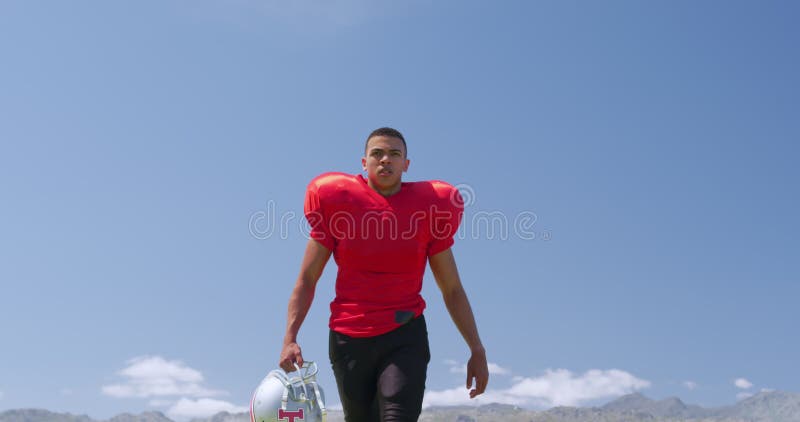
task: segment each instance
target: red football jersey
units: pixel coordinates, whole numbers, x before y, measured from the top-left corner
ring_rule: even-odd
[[[307,189],[304,211],[311,228],[310,236],[333,252],[338,268],[336,283],[336,296],[331,305],[330,329],[354,337],[371,337],[391,331],[409,320],[422,314],[426,304],[420,294],[427,258],[451,247],[463,214],[463,201],[457,190],[449,184],[440,181],[404,182],[397,193],[386,198],[370,187],[363,176],[340,173],[325,173],[312,180]]]

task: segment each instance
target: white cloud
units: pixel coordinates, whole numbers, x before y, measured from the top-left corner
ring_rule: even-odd
[[[117,373],[126,379],[124,383],[108,385],[102,387],[103,394],[114,397],[122,398],[135,397],[142,398],[172,396],[207,397],[226,395],[225,391],[213,390],[202,386],[203,374],[179,361],[170,361],[158,356],[143,356],[134,358],[126,362],[128,366]]]
[[[698,385],[695,382],[691,381],[686,381],[682,383],[687,389],[692,390],[696,389]]]
[[[64,396],[70,396],[74,393],[72,389],[68,388],[63,388],[60,390],[60,394]]]
[[[745,392],[741,392],[736,395],[737,399],[738,400],[742,400],[750,397],[754,395],[751,393]]]
[[[508,375],[510,374],[510,370],[503,368],[496,364],[489,362],[488,367],[490,374],[495,375]]]
[[[562,406],[576,406],[592,400],[619,396],[649,387],[651,382],[638,378],[627,372],[615,369],[607,370],[591,370],[579,376],[565,369],[548,370],[540,377],[515,378],[514,383],[510,388],[498,390],[489,389],[482,395],[473,400],[469,399],[468,391],[464,386],[441,391],[430,391],[425,394],[423,406],[478,405],[495,402],[523,406],[545,407]]]
[[[2,391],[0,391],[0,399],[3,399],[4,395],[4,392]]]
[[[446,360],[445,362],[449,367],[450,365],[449,372],[454,373],[467,374],[467,364],[461,364],[453,360]],[[511,374],[510,370],[502,367],[497,364],[489,362],[488,367],[490,375],[507,375]]]
[[[169,406],[174,403],[172,400],[157,399],[153,399],[148,402],[148,406],[155,407],[165,407]]]
[[[223,411],[234,413],[247,412],[248,408],[244,406],[238,406],[228,402],[209,398],[203,398],[196,400],[186,398],[182,398],[166,411],[169,417],[175,419],[206,418]]]
[[[503,391],[497,391],[488,389],[481,395],[473,399],[469,399],[469,391],[463,384],[461,386],[439,391],[430,391],[426,390],[423,401],[423,407],[440,406],[472,405],[477,406],[485,404],[495,403],[522,405],[527,401],[523,398],[505,395]]]
[[[624,395],[651,386],[648,381],[639,379],[627,372],[615,369],[607,370],[590,370],[580,376],[576,376],[565,368],[555,370],[547,370],[544,376],[536,378],[527,378],[508,389],[511,394],[536,398],[542,398],[552,406],[575,406],[583,402],[597,399]]]
[[[753,385],[751,382],[744,378],[739,378],[734,381],[734,385],[739,388],[742,389],[748,389],[752,387]]]

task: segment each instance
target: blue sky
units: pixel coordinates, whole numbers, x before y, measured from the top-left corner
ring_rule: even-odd
[[[304,189],[309,180],[323,171],[359,172],[364,138],[374,128],[390,124],[406,134],[411,164],[406,180],[442,179],[458,185],[470,198],[454,251],[493,369],[488,392],[477,403],[500,401],[532,408],[602,403],[635,390],[654,398],[673,396],[705,406],[725,405],[764,389],[800,391],[798,320],[798,141],[800,137],[797,3],[788,1],[433,2],[429,1],[250,1],[34,2],[0,1],[0,326],[0,409],[38,407],[105,418],[124,411],[160,410],[177,419],[243,408],[260,379],[276,365],[285,323],[286,304],[306,241],[301,217]],[[432,351],[426,405],[468,403],[462,370],[468,354],[428,273],[424,289]],[[320,362],[320,380],[333,406],[339,402],[327,358],[327,319],[336,271],[332,262],[319,282],[315,303],[299,335],[306,358]],[[487,215],[495,216],[496,232],[486,229]]]

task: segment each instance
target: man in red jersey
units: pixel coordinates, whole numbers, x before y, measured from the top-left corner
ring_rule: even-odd
[[[471,307],[461,283],[452,251],[453,239],[463,214],[463,202],[457,190],[446,182],[434,181],[405,183],[400,179],[409,166],[405,139],[398,130],[380,127],[367,137],[362,166],[368,177],[336,173],[325,173],[312,180],[306,192],[305,213],[312,229],[296,284],[289,301],[287,327],[279,364],[285,371],[291,371],[295,363],[302,366],[303,358],[297,339],[297,333],[312,303],[316,284],[332,253],[337,264],[336,296],[331,305],[329,355],[347,421],[416,421],[420,414],[430,353],[424,315],[425,302],[420,294],[425,266],[429,264],[450,315],[472,352],[467,367],[467,387],[471,399],[483,393],[488,382],[488,369],[485,350],[480,340]]]

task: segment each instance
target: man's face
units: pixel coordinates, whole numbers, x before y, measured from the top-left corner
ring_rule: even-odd
[[[367,144],[366,155],[362,160],[362,167],[366,172],[371,186],[383,194],[389,193],[390,194],[395,193],[394,189],[399,189],[402,173],[408,170],[409,161],[406,157],[406,153],[405,148],[401,139],[395,137],[383,136],[375,136],[370,138]]]

